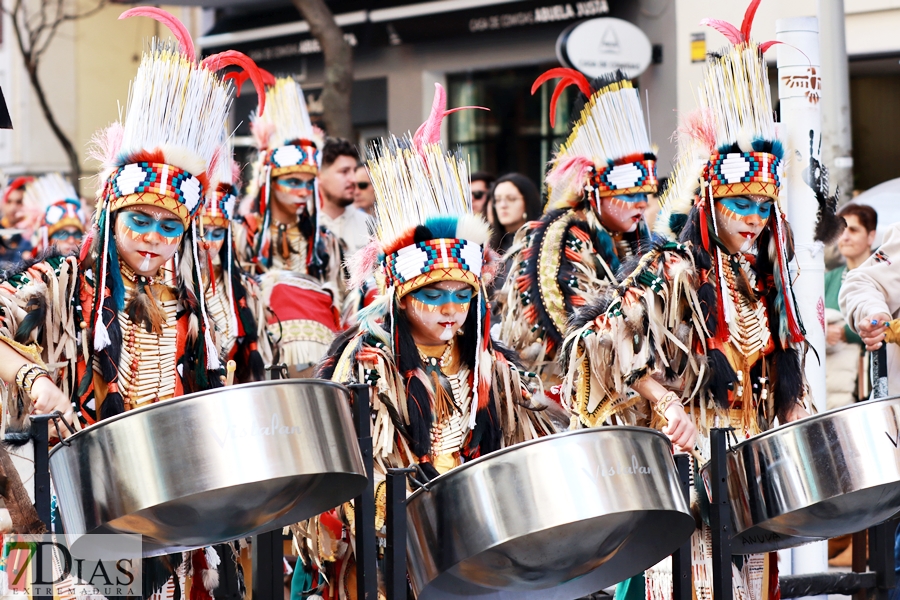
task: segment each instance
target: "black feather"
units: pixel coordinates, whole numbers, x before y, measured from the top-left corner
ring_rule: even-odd
[[[774,403],[776,414],[781,422],[785,422],[785,417],[792,406],[802,399],[803,389],[803,375],[798,352],[794,347],[785,349],[776,349],[773,353],[773,370],[772,377],[773,385]]]
[[[737,382],[737,378],[734,371],[723,352],[716,349],[708,349],[706,355],[708,371],[708,377],[706,389],[709,394],[718,405],[724,408],[728,408],[729,404],[729,391],[733,390]]]
[[[32,339],[32,333],[37,331],[37,339],[40,339],[40,330],[46,319],[47,300],[44,295],[39,294],[31,297],[28,301],[25,308],[28,314],[21,321],[16,331],[14,339],[17,343],[24,344],[28,344]]]

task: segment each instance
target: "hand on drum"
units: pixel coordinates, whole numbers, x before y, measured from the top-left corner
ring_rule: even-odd
[[[62,414],[65,421],[71,424],[74,416],[74,411],[72,407],[71,400],[47,377],[38,377],[33,384],[31,390],[35,414],[48,414],[58,411]],[[63,437],[68,437],[69,432],[65,425],[60,422],[60,427]]]
[[[795,403],[792,407],[787,413],[785,417],[785,423],[789,423],[810,416],[810,413],[799,403]]]
[[[679,450],[690,453],[694,447],[696,434],[697,433],[695,425],[690,417],[685,411],[682,405],[677,403],[671,405],[665,410],[665,414],[668,424],[662,428],[662,432],[670,439],[675,447]]]
[[[892,315],[885,313],[876,313],[865,318],[862,322],[858,323],[858,332],[861,338],[866,345],[866,349],[870,351],[878,350],[882,345],[887,329],[887,322],[892,321]]]

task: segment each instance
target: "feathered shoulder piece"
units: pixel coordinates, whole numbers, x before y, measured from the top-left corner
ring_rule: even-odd
[[[589,192],[598,200],[603,197],[641,193],[655,193],[658,185],[655,154],[650,142],[638,91],[620,70],[590,82],[584,75],[574,69],[556,68],[543,73],[533,84],[532,94],[549,79],[559,79],[550,102],[550,115],[551,125],[555,124],[556,104],[563,90],[573,84],[586,96],[586,102],[567,139],[554,159],[547,177],[548,187],[548,210],[573,206],[583,199],[585,192]]]

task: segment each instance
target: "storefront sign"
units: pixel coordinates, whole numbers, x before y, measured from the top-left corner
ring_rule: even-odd
[[[630,78],[638,77],[650,64],[652,57],[652,46],[648,38],[638,27],[624,20],[613,18],[596,18],[575,25],[566,29],[557,40],[557,56],[562,63],[578,70],[590,77],[596,77],[620,69]]]

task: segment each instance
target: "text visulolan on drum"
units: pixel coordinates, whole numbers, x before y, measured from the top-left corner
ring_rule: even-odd
[[[606,427],[558,434],[525,443],[485,456],[442,475],[407,499],[409,576],[418,600],[435,600],[476,596],[483,599],[569,600],[589,594],[640,572],[672,553],[690,537],[695,525],[680,486],[669,442],[663,435],[649,429],[629,427]]]

